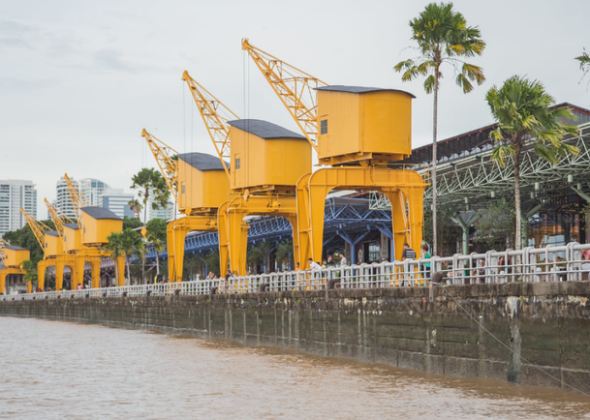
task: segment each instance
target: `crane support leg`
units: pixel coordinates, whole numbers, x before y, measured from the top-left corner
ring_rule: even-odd
[[[124,256],[119,256],[115,262],[117,265],[117,272],[118,276],[117,281],[117,286],[122,287],[120,286],[125,286],[125,263],[126,257]]]
[[[6,294],[6,279],[8,275],[18,274],[22,275],[26,274],[23,270],[16,268],[4,268],[6,269],[0,270],[0,294]]]
[[[229,202],[225,202],[221,204],[218,210],[218,237],[219,249],[220,271],[220,277],[226,277],[229,264],[229,223],[227,215],[227,210],[229,206]]]
[[[83,285],[85,266],[85,262],[86,262],[84,257],[80,255],[76,255],[76,259],[74,265],[76,271],[72,272],[71,281],[71,290],[76,290],[79,285]]]
[[[169,282],[178,282],[182,281],[185,240],[188,233],[194,231],[213,231],[217,230],[217,217],[214,215],[206,215],[202,216],[188,216],[184,218],[178,219],[168,224],[167,233],[167,243],[169,260],[168,262]]]
[[[38,288],[44,291],[45,291],[45,281],[46,269],[51,266],[55,266],[56,262],[55,259],[49,259],[45,260],[40,260],[37,266],[38,280]]]
[[[56,291],[61,291],[63,288],[63,280],[65,264],[65,260],[63,257],[59,257],[56,262],[55,279],[56,282],[55,287]],[[73,277],[74,272],[72,269],[71,274]]]
[[[337,189],[377,190],[386,193],[392,204],[392,230],[394,238],[395,254],[396,258],[401,258],[402,246],[404,242],[412,243],[412,247],[418,252],[422,239],[423,211],[423,193],[426,186],[419,174],[412,170],[391,169],[386,167],[366,166],[362,167],[341,167],[320,169],[314,173],[305,175],[298,180],[297,189],[298,229],[299,237],[299,256],[302,269],[308,269],[308,258],[318,261],[322,260],[325,199],[330,190]]]
[[[91,270],[92,288],[100,288],[100,274],[101,258],[99,257],[94,257],[96,258],[92,258],[89,262],[91,266]]]
[[[247,275],[247,242],[248,226],[243,222],[244,217],[253,215],[280,216],[287,218],[290,222],[296,226],[296,200],[295,196],[265,195],[254,196],[250,195],[247,200],[242,197],[238,197],[230,202],[227,212],[229,224],[229,236],[230,264],[232,272],[240,276]],[[294,249],[298,241],[294,240]]]

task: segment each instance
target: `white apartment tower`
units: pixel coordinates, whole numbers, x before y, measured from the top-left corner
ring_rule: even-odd
[[[37,217],[37,192],[32,181],[20,180],[0,180],[0,238],[6,233],[24,227],[27,222],[20,210],[22,208],[34,217]]]
[[[72,180],[77,186],[82,193],[88,200],[92,206],[101,207],[103,206],[103,202],[102,197],[105,190],[106,190],[110,187],[103,182],[95,179],[87,178],[79,181]],[[66,216],[73,220],[77,217],[76,216],[71,201],[67,184],[63,177],[56,183],[56,198],[54,205]]]

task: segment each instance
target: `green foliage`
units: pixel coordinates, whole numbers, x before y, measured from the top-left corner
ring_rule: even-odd
[[[512,248],[514,244],[515,221],[514,204],[504,199],[491,202],[490,206],[484,210],[479,211],[483,218],[478,221],[476,231],[477,234],[473,241],[484,244],[489,248],[494,248],[495,245],[501,242],[504,248]],[[504,249],[495,249],[501,251]]]
[[[141,201],[133,200],[128,203],[134,206],[135,210],[133,211],[144,211],[144,221],[146,218],[147,204],[151,194],[153,194],[152,209],[155,210],[166,208],[169,202],[171,194],[166,181],[159,171],[158,171],[153,168],[142,168],[137,174],[132,177],[132,182],[131,189],[138,190],[138,196]]]
[[[547,93],[541,83],[517,76],[513,76],[504,82],[501,88],[494,86],[487,92],[486,99],[497,124],[497,128],[491,132],[491,137],[496,144],[491,157],[503,167],[511,160],[514,169],[515,209],[516,220],[515,239],[515,249],[521,249],[521,208],[520,185],[520,169],[522,158],[525,148],[532,144],[534,151],[538,156],[554,165],[559,165],[564,158],[571,155],[575,156],[579,153],[579,149],[562,141],[563,137],[567,134],[577,135],[579,129],[575,126],[563,124],[563,118],[575,120],[576,116],[566,107],[549,109],[555,102],[552,96]]]
[[[466,94],[474,89],[471,81],[481,85],[485,80],[482,68],[462,61],[462,57],[473,57],[477,55],[481,55],[486,46],[477,27],[468,27],[465,19],[461,13],[454,11],[452,3],[430,3],[418,17],[411,20],[409,24],[412,30],[412,35],[411,39],[417,43],[420,54],[418,58],[401,61],[393,68],[398,72],[403,72],[402,81],[410,81],[422,76],[427,76],[424,83],[425,92],[431,93],[438,89],[439,81],[442,76],[440,68],[443,63],[451,63],[457,72],[456,83]]]
[[[115,259],[121,256],[126,256],[126,260],[128,268],[128,280],[130,280],[129,259],[130,255],[134,253],[141,255],[144,251],[144,244],[140,235],[132,229],[128,228],[119,233],[113,232],[107,237],[108,243],[103,247],[111,252],[111,257]],[[119,276],[122,273],[118,273]]]
[[[269,255],[271,248],[272,250],[272,245],[268,242],[260,242],[251,248],[248,253],[247,258],[247,262],[255,267],[264,263],[264,258]]]
[[[281,270],[283,265],[288,265],[293,259],[293,240],[285,240],[277,243],[276,248],[276,260]]]
[[[438,252],[444,256],[451,255],[456,252],[456,244],[458,239],[462,237],[462,231],[460,227],[452,221],[451,217],[458,211],[458,207],[448,204],[441,204],[438,205],[437,213],[437,236],[439,243],[439,248]],[[424,218],[423,233],[423,241],[429,244],[432,244],[433,238],[433,232],[432,213],[426,213]]]
[[[30,260],[35,264],[41,260],[44,255],[43,250],[39,244],[33,232],[27,223],[23,228],[3,234],[3,238],[11,244],[17,246],[28,249],[30,252]],[[51,228],[49,229],[55,229],[55,225],[51,220],[42,222]]]
[[[128,229],[135,229],[139,228],[143,226],[143,224],[139,218],[135,217],[132,218],[125,216],[123,220],[123,230]]]
[[[26,260],[22,262],[22,267],[26,274],[24,275],[23,279],[26,283],[27,282],[31,281],[33,283],[37,283],[38,280],[37,265],[36,263],[30,260]]]
[[[209,272],[214,272],[218,277],[221,273],[220,269],[220,265],[219,250],[215,248],[214,250],[200,257],[201,261],[207,266]]]
[[[547,93],[541,83],[517,76],[507,79],[501,88],[493,87],[487,92],[486,99],[498,126],[490,135],[497,144],[492,156],[500,165],[505,166],[508,159],[513,158],[518,162],[524,145],[528,142],[534,140],[534,148],[537,155],[555,165],[559,164],[567,155],[576,155],[580,152],[576,147],[563,143],[562,138],[567,134],[577,135],[579,129],[574,125],[566,125],[562,123],[563,118],[575,120],[575,115],[567,108],[549,109],[555,102],[552,96]]]
[[[146,239],[153,245],[157,252],[162,252],[164,248],[166,243],[167,231],[167,226],[168,224],[166,220],[156,218],[151,220],[147,224],[147,230]]]
[[[574,58],[580,62],[580,68],[583,72],[582,80],[590,71],[590,56],[586,51],[584,48],[582,55]],[[589,80],[589,84],[590,86],[590,82]]]

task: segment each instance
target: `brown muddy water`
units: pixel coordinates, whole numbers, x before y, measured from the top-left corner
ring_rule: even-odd
[[[309,356],[278,348],[249,348],[222,340],[206,340],[90,325],[29,319],[0,317],[0,419],[191,419],[385,419],[392,418],[415,419],[590,419],[590,398],[556,389],[518,386],[494,380],[466,379],[437,376],[380,365],[359,363],[347,360]]]

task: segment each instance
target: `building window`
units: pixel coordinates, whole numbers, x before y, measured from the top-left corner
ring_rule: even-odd
[[[321,135],[324,135],[328,133],[328,121],[326,118],[325,120],[321,120]]]
[[[185,192],[185,185],[182,185],[182,193],[184,196]]]
[[[379,262],[380,258],[380,246],[379,242],[371,242],[369,245],[369,257],[368,262]]]
[[[235,161],[235,169],[238,170],[240,169],[240,158],[237,158]]]

